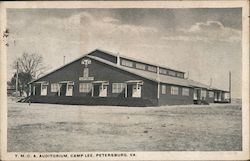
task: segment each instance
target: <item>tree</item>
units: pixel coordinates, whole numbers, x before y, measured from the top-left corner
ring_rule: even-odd
[[[19,73],[18,74],[18,90],[20,94],[20,96],[22,96],[24,92],[25,92],[28,97],[29,93],[29,87],[28,83],[32,80],[32,76],[29,73],[21,72]],[[11,79],[10,84],[15,85],[16,83],[16,78],[17,74],[15,73],[13,77]]]
[[[20,94],[22,96],[25,91],[28,96],[29,94],[29,90],[28,83],[34,79],[36,79],[42,75],[46,69],[46,68],[43,62],[43,57],[40,55],[33,53],[34,54],[29,54],[24,52],[23,55],[15,60],[13,66],[12,66],[15,71],[16,71],[11,80],[9,85],[16,87],[16,83],[17,71],[18,73],[18,87],[17,87]]]
[[[24,52],[22,56],[18,58],[14,61],[13,67],[16,71],[17,69],[21,72],[27,73],[31,75],[33,80],[41,76],[44,72],[46,68],[43,62],[43,57],[40,55],[33,53],[34,54],[29,54],[25,52]],[[17,65],[18,63],[18,67]]]

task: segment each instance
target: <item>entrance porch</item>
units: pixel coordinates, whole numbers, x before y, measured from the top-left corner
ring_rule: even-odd
[[[108,81],[96,81],[92,82],[92,97],[107,97],[108,92],[107,91],[109,83]]]
[[[125,97],[130,97],[141,98],[142,89],[143,81],[141,80],[128,80],[130,81],[126,81],[125,84],[126,84],[125,87]]]

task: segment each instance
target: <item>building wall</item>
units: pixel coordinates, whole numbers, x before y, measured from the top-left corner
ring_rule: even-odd
[[[91,64],[88,65],[89,73],[89,77],[93,77],[95,81],[108,81],[109,83],[108,88],[108,92],[107,97],[119,97],[121,98],[125,96],[124,91],[121,93],[112,93],[112,83],[123,83],[129,80],[142,80],[144,83],[142,87],[141,96],[142,98],[149,99],[153,100],[154,104],[164,105],[187,104],[193,104],[193,95],[194,91],[193,88],[189,88],[189,96],[182,96],[182,86],[178,86],[179,90],[178,95],[171,94],[171,85],[166,83],[166,94],[162,94],[162,86],[160,86],[160,97],[158,102],[157,95],[158,84],[155,82],[125,71],[95,60],[90,58],[85,59],[91,59]],[[73,81],[74,83],[73,93],[73,97],[91,97],[92,92],[86,93],[79,92],[79,83],[85,83],[93,81],[80,81],[79,78],[83,76],[83,70],[85,65],[81,64],[81,59],[76,61],[55,71],[55,72],[51,73],[40,79],[37,81],[45,81],[49,83],[47,90],[47,96],[55,96],[59,95],[55,92],[51,92],[51,83],[58,83],[61,81]],[[96,51],[90,54],[93,56],[97,56],[110,61],[116,64],[116,57],[112,56],[113,55],[104,54],[100,51]],[[207,90],[207,95],[206,100],[209,104],[214,102],[214,97],[209,98],[209,94]],[[32,89],[33,89],[34,84],[33,82]]]
[[[183,96],[182,93],[182,86],[180,86],[174,85],[172,86],[178,87],[178,95],[175,95],[171,94],[171,86],[173,85],[168,84],[161,84],[160,87],[160,92],[159,105],[174,105],[189,104],[193,104],[193,89],[191,88],[189,88],[189,96]],[[162,85],[166,85],[166,94],[162,94]],[[185,88],[187,88],[186,86]]]
[[[93,52],[89,54],[89,55],[98,57],[106,60],[116,64],[117,62],[117,57],[106,53],[98,50],[97,50]],[[136,68],[136,65],[137,63],[145,65],[145,69],[143,69],[149,72],[153,72],[155,71],[151,71],[147,69],[150,67],[158,68],[157,67],[156,65],[151,65],[146,63],[133,60],[121,57],[120,58],[120,65],[122,65],[122,60],[126,60],[132,62],[132,68],[135,68],[139,70],[144,70],[142,69]],[[175,77],[184,78],[184,72],[181,72],[170,69],[165,68],[161,67],[159,68],[167,71],[166,74],[164,74],[160,72],[160,74],[171,76]],[[170,71],[176,73],[173,75],[169,74]],[[154,72],[156,73],[156,71]]]
[[[214,103],[214,94],[213,97],[210,97],[209,94],[210,91],[207,91],[207,95],[206,100],[208,103]],[[212,90],[211,92],[213,92]]]
[[[124,96],[124,92],[119,94],[115,93],[112,93],[112,83],[124,83],[125,81],[132,80],[142,80],[144,83],[142,87],[142,91],[141,92],[142,98],[157,99],[157,83],[146,79],[128,72],[119,69],[105,64],[95,60],[91,59],[91,63],[92,64],[88,65],[89,71],[89,77],[94,77],[94,81],[109,81],[108,92],[108,97],[118,97],[118,96],[122,97]],[[79,77],[83,77],[83,73],[84,65],[81,64],[81,60],[77,60],[77,61],[70,64],[44,77],[38,80],[39,81],[46,81],[49,83],[48,88],[48,96],[53,96],[57,95],[57,93],[51,92],[51,83],[57,83],[61,81],[74,81],[73,96],[91,96],[91,92],[89,93],[83,93],[79,92],[79,83],[92,82],[90,81],[79,81]]]

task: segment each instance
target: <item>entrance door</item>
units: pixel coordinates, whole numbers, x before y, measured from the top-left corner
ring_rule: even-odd
[[[66,97],[67,96],[72,96],[73,94],[73,85],[67,85]]]
[[[47,85],[45,85],[41,84],[41,94],[42,96],[46,96],[47,94]]]
[[[94,85],[93,88],[94,90],[93,95],[94,97],[98,97],[100,92],[100,88],[99,90],[100,86],[101,85]]]
[[[131,85],[127,85],[127,97],[132,97],[132,92],[133,94],[132,90],[133,86]]]
[[[35,84],[35,95],[37,95],[37,96],[41,95],[41,84]]]
[[[65,84],[61,84],[60,87],[60,96],[66,96],[66,94],[67,84],[63,83]]]
[[[136,85],[136,84],[132,86],[132,97],[141,97],[141,86],[140,85]]]
[[[220,91],[218,95],[218,101],[221,101],[222,99],[222,92]]]
[[[194,93],[193,98],[194,100],[198,100],[199,96],[199,89],[194,89]]]
[[[99,88],[99,96],[102,97],[107,97],[107,86],[104,86],[100,85]]]
[[[218,92],[214,92],[214,97],[215,101],[218,101]]]

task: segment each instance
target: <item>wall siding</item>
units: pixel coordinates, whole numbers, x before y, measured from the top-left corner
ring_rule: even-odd
[[[155,82],[136,75],[125,71],[95,60],[90,58],[85,58],[91,60],[91,64],[88,65],[89,71],[89,77],[94,77],[94,81],[108,81],[109,83],[107,91],[107,97],[114,98],[123,98],[125,94],[124,90],[120,93],[112,93],[112,83],[123,83],[129,80],[142,80],[144,83],[142,87],[141,96],[142,99],[147,99],[152,101],[154,105],[171,105],[190,104],[194,104],[193,97],[193,92],[194,92],[193,88],[189,88],[189,96],[182,96],[182,86],[173,85],[179,87],[179,91],[178,95],[172,95],[171,93],[170,84],[165,84],[167,89],[166,94],[162,94],[162,87],[160,84],[160,97],[158,101],[157,97],[157,93],[158,83]],[[79,92],[79,83],[88,83],[93,81],[80,81],[79,78],[83,76],[84,65],[80,64],[82,59],[79,59],[74,62],[63,67],[43,77],[36,81],[45,81],[49,83],[47,90],[47,97],[53,97],[59,99],[56,92],[51,92],[51,83],[57,83],[61,81],[74,81],[73,94],[74,100],[84,97],[85,98],[90,98],[93,92],[85,93]],[[116,57],[108,54],[106,54],[100,51],[93,51],[90,55],[99,57],[114,63],[116,63]],[[210,98],[207,90],[207,95],[206,100],[209,104],[214,102],[214,97]],[[31,83],[32,90],[33,92],[33,87],[36,83]],[[147,70],[147,64],[145,64],[146,68]],[[136,65],[133,63],[133,67]],[[70,98],[71,96],[65,98]],[[222,101],[225,99],[223,97]]]
[[[173,86],[179,87],[178,95],[172,95],[171,92],[171,85],[169,84],[163,84],[166,85],[166,86],[167,91],[166,94],[162,94],[162,88],[161,83],[160,88],[160,94],[159,105],[174,105],[189,104],[193,104],[193,89],[191,88],[189,88],[189,96],[183,96],[182,93],[182,86],[179,86],[175,85]]]
[[[112,83],[122,83],[129,80],[142,80],[144,83],[142,87],[142,91],[141,92],[142,98],[157,99],[157,83],[146,79],[128,72],[119,69],[100,62],[95,60],[91,59],[91,63],[92,64],[88,65],[89,71],[89,77],[94,77],[94,81],[109,81],[108,92],[108,97],[123,97],[124,95],[124,90],[123,93],[112,93]],[[54,92],[51,92],[51,83],[57,83],[61,81],[74,81],[73,96],[87,96],[91,97],[91,92],[89,93],[83,93],[79,92],[79,83],[92,82],[90,81],[79,81],[79,77],[83,76],[83,73],[84,65],[81,64],[81,60],[77,60],[77,61],[70,64],[38,80],[41,81],[45,81],[49,82],[48,91],[48,96],[53,96],[58,95]]]

